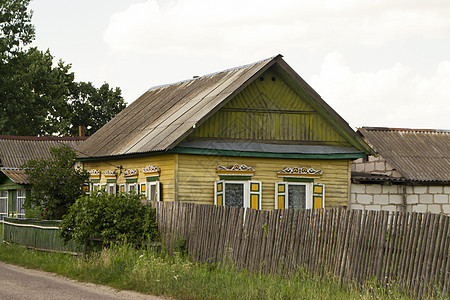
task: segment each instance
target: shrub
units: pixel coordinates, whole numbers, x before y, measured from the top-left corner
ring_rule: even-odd
[[[135,194],[120,194],[116,196],[101,192],[94,195],[81,197],[70,207],[69,211],[60,224],[60,235],[66,243],[71,239],[78,243],[84,244],[88,238],[96,238],[107,240],[127,241],[133,243],[138,243],[145,240],[149,241],[154,241],[158,238],[158,234],[156,222],[156,213],[154,209],[141,203],[140,196]]]

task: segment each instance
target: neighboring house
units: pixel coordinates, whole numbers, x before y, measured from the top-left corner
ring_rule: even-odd
[[[371,156],[367,159],[357,159],[352,164],[351,208],[362,209],[416,212],[426,212],[450,214],[450,131],[445,130],[380,128],[364,127],[357,130],[379,155],[377,157]]]
[[[173,84],[150,89],[79,146],[80,158],[84,168],[90,172],[91,190],[105,189],[110,193],[136,191],[149,200],[174,201],[246,207],[269,210],[276,208],[311,208],[347,206],[350,200],[350,163],[352,159],[362,158],[375,153],[320,96],[278,56],[255,63]]]
[[[31,159],[46,159],[51,158],[50,147],[59,147],[66,145],[74,149],[79,144],[86,138],[82,137],[41,137],[19,136],[4,136],[0,135],[0,219],[7,215],[25,218],[25,212],[23,208],[23,204],[27,195],[31,192],[31,187],[24,170],[20,167]]]

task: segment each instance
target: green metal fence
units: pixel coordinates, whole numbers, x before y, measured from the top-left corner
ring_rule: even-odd
[[[83,253],[83,246],[79,245],[72,241],[70,241],[65,245],[59,235],[59,225],[60,221],[39,220],[31,219],[18,219],[5,217],[3,220],[3,240],[5,241],[19,244],[38,249],[58,251],[62,252],[79,253]]]

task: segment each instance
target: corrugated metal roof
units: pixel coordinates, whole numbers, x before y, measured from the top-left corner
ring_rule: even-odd
[[[81,158],[106,157],[157,151],[166,151],[172,149],[205,120],[220,109],[224,105],[271,66],[276,65],[295,84],[308,91],[320,108],[338,123],[347,137],[358,149],[368,153],[372,151],[348,125],[344,120],[331,109],[310,86],[305,83],[282,59],[279,55],[256,63],[232,69],[169,85],[161,86],[150,89],[130,105],[78,147]]]
[[[351,174],[351,179],[353,183],[363,183],[367,182],[374,183],[372,182],[381,183],[387,182],[396,183],[403,183],[407,181],[405,178],[401,177],[394,177],[387,175],[381,174],[377,174],[360,172],[356,172],[352,171]]]
[[[24,169],[14,168],[0,168],[0,172],[4,173],[6,176],[14,182],[18,184],[29,184],[28,177],[25,173],[25,171]]]
[[[375,127],[362,127],[359,131],[373,148],[394,168],[408,180],[417,181],[427,181],[450,182],[450,131],[443,130],[421,129],[389,128]]]
[[[19,168],[30,159],[39,159],[43,158],[46,159],[51,158],[50,151],[50,147],[60,147],[64,145],[68,146],[74,150],[82,141],[86,139],[85,137],[39,137],[17,136],[0,136],[0,167],[15,168]]]

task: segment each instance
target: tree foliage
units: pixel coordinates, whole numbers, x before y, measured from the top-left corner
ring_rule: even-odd
[[[156,221],[156,214],[154,209],[141,203],[140,196],[135,194],[128,194],[110,195],[104,192],[100,192],[89,196],[81,197],[71,206],[68,213],[63,219],[60,225],[60,234],[64,241],[68,241],[72,239],[80,244],[84,244],[88,238],[98,238],[106,241],[110,240],[125,241],[136,243],[140,242],[144,240],[151,241],[155,241],[158,236]]]
[[[91,135],[105,124],[124,108],[126,107],[119,88],[111,89],[107,83],[104,83],[101,87],[97,89],[89,82],[81,82],[73,84],[70,96],[70,107],[72,112],[72,116],[70,124],[66,129],[66,133],[70,135],[76,135],[78,131],[78,126],[84,126],[86,130],[86,135]]]
[[[28,6],[31,0],[0,0],[0,49],[1,61],[4,62],[10,57],[14,57],[16,53],[20,52],[23,46],[31,43],[35,36],[35,30],[31,22],[32,13],[28,10]]]
[[[44,218],[48,219],[57,220],[61,219],[67,212],[70,206],[73,205],[78,197],[84,195],[83,188],[84,183],[88,181],[88,173],[84,170],[78,168],[74,168],[76,160],[76,153],[66,145],[60,148],[51,148],[50,150],[52,157],[51,159],[30,160],[23,166],[26,170],[30,184],[34,187],[30,197],[25,200],[25,208],[42,212]]]
[[[60,61],[54,65],[54,59],[49,50],[43,52],[35,48],[22,49],[33,41],[35,32],[31,20],[32,14],[28,10],[29,0],[0,0],[0,117],[0,134],[17,135],[77,135],[79,125],[85,127],[89,135],[96,131],[126,106],[119,88],[112,89],[106,82],[98,89],[94,87],[92,83],[74,82],[74,73],[70,71],[71,65]]]
[[[73,73],[69,73],[70,65],[66,65],[61,61],[53,67],[53,58],[48,51],[44,52],[32,48],[20,53],[0,67],[2,74],[0,78],[0,130],[1,134],[18,135],[52,135],[63,131],[71,121],[70,117],[71,111],[67,100],[74,77]]]

